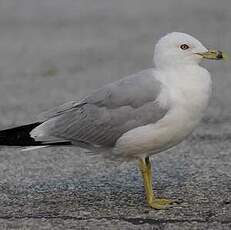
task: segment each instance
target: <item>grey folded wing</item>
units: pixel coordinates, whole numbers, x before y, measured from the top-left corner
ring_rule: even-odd
[[[113,146],[119,137],[128,131],[137,127],[157,122],[159,120],[167,113],[168,108],[164,108],[159,104],[157,99],[162,89],[161,83],[153,76],[153,69],[148,69],[133,75],[129,76],[118,81],[107,85],[93,93],[93,94],[79,102],[70,102],[56,108],[45,114],[45,122],[33,130],[32,129],[31,135],[35,138],[41,137],[48,138],[53,137],[68,140],[75,142],[82,142],[93,145],[97,145],[106,147]]]

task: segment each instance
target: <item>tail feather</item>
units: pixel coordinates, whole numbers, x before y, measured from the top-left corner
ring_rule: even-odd
[[[49,143],[45,143],[41,141],[37,141],[33,139],[30,135],[30,133],[33,129],[41,124],[40,122],[30,124],[21,126],[0,131],[0,145],[5,146],[19,146],[23,147],[30,146],[42,146],[46,145],[47,146],[66,145],[71,145],[71,142],[69,141],[62,141]]]

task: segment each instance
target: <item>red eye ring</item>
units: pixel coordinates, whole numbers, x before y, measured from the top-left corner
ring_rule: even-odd
[[[180,44],[180,48],[183,50],[186,50],[190,48],[187,44],[183,44],[181,46]]]

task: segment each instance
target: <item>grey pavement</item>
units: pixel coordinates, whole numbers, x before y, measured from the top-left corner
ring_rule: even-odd
[[[158,211],[147,207],[144,198],[142,181],[137,168],[137,162],[124,163],[119,165],[113,162],[106,162],[98,156],[93,156],[78,148],[52,148],[23,153],[14,148],[0,148],[0,229],[170,229],[231,229],[231,89],[231,61],[203,63],[213,75],[214,85],[214,93],[207,113],[201,124],[190,137],[181,144],[166,152],[152,156],[154,189],[159,196],[181,199],[183,203],[170,209]],[[231,13],[231,0],[186,0],[164,0],[160,1],[146,0],[78,0],[74,1],[68,0],[0,0],[0,128],[12,127],[34,121],[38,113],[70,100],[79,99],[100,86],[148,67],[152,65],[153,46],[158,39],[167,32],[180,31],[192,34],[207,46],[224,50],[231,55],[231,31],[230,27]]]

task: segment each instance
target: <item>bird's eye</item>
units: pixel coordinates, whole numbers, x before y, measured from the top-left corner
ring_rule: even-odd
[[[180,44],[180,48],[183,50],[186,50],[190,48],[187,44],[183,44],[181,46]]]

